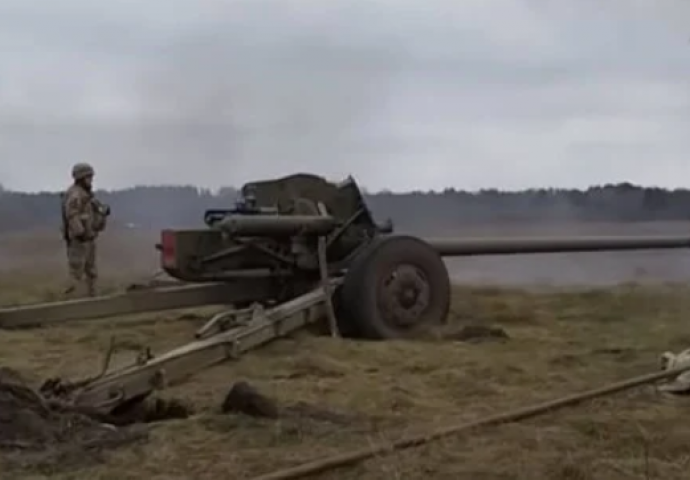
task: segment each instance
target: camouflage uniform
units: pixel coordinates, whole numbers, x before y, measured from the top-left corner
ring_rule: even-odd
[[[110,212],[109,207],[100,203],[93,195],[91,187],[91,180],[95,174],[93,168],[87,164],[81,163],[74,166],[72,172],[74,183],[62,196],[63,237],[67,245],[67,253],[70,283],[66,293],[71,294],[77,290],[85,282],[87,296],[94,296],[98,274],[96,262],[96,240],[100,232],[105,229],[107,218]]]

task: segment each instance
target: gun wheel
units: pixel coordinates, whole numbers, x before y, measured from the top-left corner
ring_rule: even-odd
[[[432,247],[420,239],[409,236],[390,236],[376,239],[369,246],[353,263],[348,270],[338,300],[338,318],[343,327],[343,331],[353,336],[379,340],[418,336],[430,327],[445,322],[450,308],[450,281],[447,269],[442,259]]]

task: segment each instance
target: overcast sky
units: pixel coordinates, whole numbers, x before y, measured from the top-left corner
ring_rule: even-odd
[[[690,186],[690,0],[143,0],[0,0],[0,181],[6,188],[26,190],[63,189],[68,182],[71,164],[85,160],[95,165],[99,187],[118,188],[135,184],[190,183],[213,188],[302,170],[338,179],[351,174],[370,189],[507,188],[574,186],[626,181],[651,185]]]

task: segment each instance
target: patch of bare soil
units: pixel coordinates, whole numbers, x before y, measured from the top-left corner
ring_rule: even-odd
[[[344,428],[348,427],[370,429],[372,425],[381,423],[374,417],[328,408],[317,404],[302,401],[284,405],[279,404],[276,400],[265,395],[253,386],[246,382],[237,382],[231,388],[223,400],[220,411],[225,414],[239,414],[275,420],[289,421],[299,424],[303,427],[308,424],[320,424],[327,426]]]
[[[440,333],[440,337],[444,340],[473,343],[480,343],[490,341],[506,341],[511,338],[503,328],[483,325],[462,325],[464,326],[447,329]]]
[[[282,402],[261,392],[255,387],[246,382],[237,382],[231,388],[221,404],[220,415],[205,416],[201,421],[206,431],[233,437],[239,436],[245,438],[237,448],[245,449],[251,445],[255,448],[273,449],[282,447],[293,448],[307,442],[314,442],[326,444],[338,443],[341,439],[356,436],[368,437],[383,429],[399,429],[401,422],[380,416],[322,405],[318,402]],[[272,459],[265,458],[272,463]]]
[[[0,373],[0,452],[2,456],[2,464],[5,469],[29,467],[40,470],[55,470],[59,467],[68,468],[90,462],[100,460],[100,454],[104,451],[148,439],[148,430],[144,427],[119,427],[103,421],[98,415],[83,411],[62,403],[47,400],[29,386],[14,372],[4,369]]]

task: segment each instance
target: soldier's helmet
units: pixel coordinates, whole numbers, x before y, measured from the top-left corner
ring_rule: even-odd
[[[94,175],[94,169],[90,164],[86,163],[78,163],[73,166],[72,171],[72,176],[75,181],[83,179]]]

